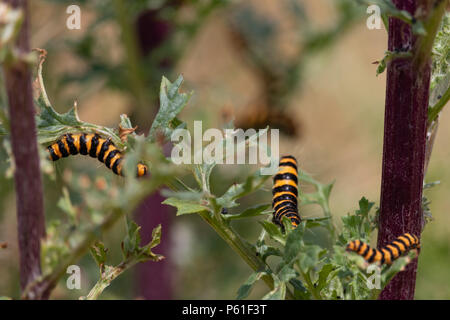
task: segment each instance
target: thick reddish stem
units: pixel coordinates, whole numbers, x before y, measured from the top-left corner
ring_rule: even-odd
[[[40,254],[40,242],[45,234],[45,227],[42,186],[37,141],[35,119],[35,112],[32,94],[31,74],[27,65],[20,61],[4,67],[4,71],[7,95],[8,94],[12,150],[15,163],[15,172],[14,176],[15,182],[17,211],[18,236],[20,255],[20,282],[22,290],[41,275]],[[29,53],[27,0],[8,0],[13,7],[19,7],[23,10],[25,17],[16,45],[20,53]],[[29,291],[25,298],[34,299],[42,299],[42,294],[37,289]]]
[[[148,243],[151,239],[151,230],[160,223],[163,231],[160,245],[156,248],[158,253],[163,255],[167,258],[157,263],[151,261],[137,265],[138,286],[137,289],[139,296],[147,300],[164,300],[173,298],[173,276],[174,268],[171,253],[170,255],[171,241],[171,237],[170,233],[172,224],[172,214],[169,207],[160,203],[165,200],[162,196],[157,194],[147,197],[137,209],[138,215],[138,222],[142,229],[142,244]]]
[[[413,58],[407,59],[396,59],[391,62],[387,70],[383,164],[379,223],[378,246],[382,247],[402,233],[407,232],[420,236],[423,222],[422,205],[421,207],[424,172],[426,137],[427,114],[429,95],[430,68],[429,58],[425,63],[418,65]],[[417,263],[417,259],[406,267],[406,270],[398,273],[381,293],[380,299],[413,299],[414,295]],[[410,25],[392,17],[389,21],[389,31],[388,50],[393,51],[412,51],[414,57],[417,37],[412,34]],[[393,0],[398,8],[414,14],[421,0]]]

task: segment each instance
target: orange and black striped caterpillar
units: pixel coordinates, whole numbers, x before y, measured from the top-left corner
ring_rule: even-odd
[[[286,217],[290,219],[293,228],[297,227],[301,220],[299,215],[297,206],[298,186],[298,175],[296,159],[292,156],[285,156],[280,159],[278,172],[273,179],[273,186],[272,190],[273,198],[272,207],[274,211],[273,218],[273,222],[283,227],[282,221],[282,217]]]
[[[354,252],[361,256],[369,263],[379,262],[382,264],[391,264],[394,260],[403,255],[411,249],[420,248],[420,242],[418,237],[409,233],[405,233],[394,240],[384,247],[380,249],[374,249],[365,243],[358,240],[354,240],[347,244],[346,251]]]
[[[97,134],[90,134],[84,133],[72,134],[68,133],[47,148],[50,160],[55,161],[68,156],[77,154],[88,155],[102,162],[117,175],[123,176],[122,169],[123,154],[114,144],[110,139],[106,139]],[[143,164],[137,164],[137,177],[141,177],[146,175],[148,171],[147,166]]]

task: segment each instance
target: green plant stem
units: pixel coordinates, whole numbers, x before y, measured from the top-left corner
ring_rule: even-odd
[[[270,270],[268,265],[260,258],[256,255],[253,249],[247,244],[242,239],[230,226],[228,226],[220,220],[212,216],[207,212],[201,212],[200,215],[225,241],[254,271]],[[263,275],[262,279],[272,291],[274,287],[274,283],[272,278],[268,275]],[[286,290],[286,295],[288,299],[294,299],[294,295],[288,290]],[[271,270],[267,273],[272,273]]]
[[[27,293],[34,288],[37,287],[41,288],[42,291],[49,294],[53,289],[56,285],[60,278],[66,273],[67,267],[75,263],[79,259],[83,256],[83,255],[94,242],[98,238],[98,234],[106,231],[113,225],[123,216],[124,212],[120,210],[117,210],[112,213],[98,226],[92,229],[86,234],[84,238],[78,245],[71,253],[69,257],[62,263],[50,274],[46,276],[42,279],[30,284],[23,292],[22,296],[26,297]]]
[[[133,28],[134,24],[131,18],[130,5],[123,0],[114,0],[114,7],[116,14],[118,23],[121,29],[121,34],[125,50],[126,62],[126,66],[128,70],[128,76],[130,83],[130,88],[135,97],[137,104],[135,119],[139,121],[138,125],[141,127],[145,127],[144,125],[151,116],[151,106],[154,99],[151,95],[151,90],[146,90],[147,85],[146,76],[143,66],[142,59],[139,50],[138,43],[135,31]]]
[[[324,214],[324,216],[328,218],[328,230],[330,234],[331,243],[331,247],[334,243],[336,238],[336,229],[333,223],[333,221],[330,208],[329,207],[328,200],[323,203],[322,207]]]
[[[60,278],[66,273],[67,267],[73,264],[81,258],[98,237],[98,235],[103,233],[108,230],[120,219],[127,213],[118,203],[116,206],[110,209],[112,211],[110,215],[105,218],[102,223],[90,229],[85,235],[83,239],[72,251],[69,257],[67,258],[54,269],[51,273],[27,286],[21,296],[26,296],[27,293],[37,287],[45,293],[49,294],[56,285]],[[136,208],[139,202],[144,198],[155,191],[163,182],[162,177],[154,176],[149,182],[148,184],[141,185],[138,191],[133,191],[131,195],[127,195],[128,201],[125,205],[129,208]]]
[[[443,16],[445,12],[448,1],[446,0],[439,1],[433,1],[432,8],[430,8],[431,12],[428,16],[424,22],[424,27],[426,31],[426,35],[419,37],[416,46],[414,61],[415,66],[419,71],[424,64],[428,63],[431,55],[432,49],[436,35],[439,29]]]
[[[102,273],[101,277],[90,291],[85,298],[87,300],[96,300],[111,283],[115,279],[125,271],[130,268],[134,266],[139,261],[133,260],[125,260],[115,267],[110,267],[106,272]]]
[[[450,99],[450,86],[443,95],[437,102],[437,103],[428,110],[428,121],[429,125],[437,118],[439,114],[448,102]]]

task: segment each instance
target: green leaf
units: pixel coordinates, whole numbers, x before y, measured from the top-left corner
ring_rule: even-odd
[[[96,241],[90,248],[90,252],[92,255],[97,264],[100,268],[103,268],[105,263],[106,263],[107,254],[107,250],[102,242],[98,241]]]
[[[165,258],[161,255],[155,254],[150,250],[160,244],[161,236],[161,225],[158,225],[157,227],[152,230],[152,240],[146,245],[141,248],[140,247],[139,253],[137,259],[139,262],[149,261],[147,260],[159,261]]]
[[[395,59],[412,57],[412,53],[410,52],[398,52],[386,51],[384,57],[379,61],[378,62],[378,66],[376,72],[376,76],[384,72],[389,62]]]
[[[273,239],[279,242],[284,245],[285,243],[285,238],[282,233],[279,227],[276,225],[268,221],[259,221],[259,222],[263,227],[272,239]]]
[[[134,254],[138,251],[140,246],[141,238],[139,231],[141,227],[137,225],[134,221],[130,220],[127,217],[127,233],[122,243],[122,251],[124,255],[127,259],[130,255]]]
[[[417,20],[412,24],[412,28],[413,34],[417,35],[426,36],[427,34],[427,32],[422,22]]]
[[[291,279],[289,283],[293,286],[294,290],[294,294],[297,299],[304,300],[310,300],[311,296],[310,292],[304,287],[302,282],[299,279],[295,278],[293,279]]]
[[[239,300],[245,299],[250,293],[253,286],[256,281],[260,280],[262,276],[267,275],[267,273],[265,272],[253,272],[246,281],[238,290],[236,299]]]
[[[364,197],[362,197],[359,202],[359,210],[355,211],[356,215],[359,215],[365,218],[367,218],[372,207],[373,207],[374,203],[375,202],[370,202]]]
[[[405,256],[401,257],[396,260],[389,266],[382,271],[381,276],[382,288],[389,283],[389,282],[398,272],[403,271],[406,266],[415,258],[417,257],[417,252],[416,250],[412,250]]]
[[[134,221],[127,219],[127,233],[122,243],[122,250],[123,254],[126,259],[134,259],[138,262],[142,262],[150,260],[159,261],[165,257],[154,253],[150,250],[160,243],[161,235],[161,224],[152,230],[152,239],[149,243],[142,247],[140,246],[141,238],[140,231],[141,227],[137,225]]]
[[[62,135],[74,127],[82,126],[83,124],[79,119],[75,107],[71,108],[67,113],[61,114],[57,113],[52,107],[45,104],[44,100],[40,97],[37,102],[37,104],[40,108],[41,112],[37,115],[37,119],[38,139],[40,143],[46,143],[51,142],[57,139]]]
[[[269,246],[265,244],[264,240],[258,240],[256,244],[255,249],[258,255],[260,255],[262,260],[265,262],[268,257],[271,256],[277,256],[281,257],[283,255],[280,249],[276,248],[272,246]]]
[[[194,168],[194,176],[199,186],[204,192],[209,193],[210,193],[210,178],[212,171],[216,165],[215,161],[212,163],[204,163],[200,165],[196,165]]]
[[[81,121],[78,116],[76,107],[72,107],[68,112],[61,114],[55,111],[51,106],[47,105],[41,95],[36,102],[41,111],[36,117],[38,133],[38,142],[41,144],[45,144],[58,140],[64,133],[75,133],[88,132],[99,133],[99,134],[112,139],[116,146],[123,148],[124,144],[114,130],[112,129],[96,125]]]
[[[270,176],[266,175],[261,175],[259,171],[256,172],[249,176],[247,178],[245,182],[241,184],[235,184],[230,187],[221,197],[217,198],[217,203],[222,207],[231,208],[240,205],[234,201],[238,199],[255,191],[259,189]]]
[[[157,227],[152,230],[152,240],[144,247],[147,247],[151,249],[160,244],[161,236],[161,225],[158,225]]]
[[[283,300],[285,299],[286,291],[286,286],[285,282],[280,282],[276,287],[262,298],[264,300]]]
[[[299,275],[291,265],[285,264],[278,273],[277,275],[281,282],[288,282],[292,279],[297,277]]]
[[[166,139],[170,139],[172,132],[182,124],[180,122],[176,117],[186,105],[191,95],[192,94],[180,93],[179,89],[183,81],[181,74],[173,84],[167,78],[163,77],[161,82],[160,93],[160,107],[158,112],[152,125],[147,138],[152,142],[156,141],[157,133],[160,132]]]
[[[309,229],[317,227],[327,227],[329,223],[328,221],[332,218],[330,217],[315,217],[311,218],[304,218],[301,220],[305,221],[305,229]]]
[[[430,89],[432,89],[432,93],[430,95],[430,105],[435,105],[439,99],[436,97],[443,96],[445,91],[450,87],[450,12],[446,12],[443,17],[439,31],[437,32],[432,51],[432,72],[430,85]],[[436,92],[437,87],[441,87],[437,90],[441,92]]]
[[[66,187],[63,187],[63,195],[58,201],[57,206],[67,214],[71,219],[71,223],[76,223],[76,210],[74,206],[73,206],[70,198],[69,193]]]
[[[174,198],[172,197],[173,198],[169,198],[162,202],[164,204],[173,206],[177,208],[177,216],[187,214],[196,213],[209,210],[208,209],[208,208],[197,203],[191,201]]]
[[[327,284],[327,279],[330,273],[334,270],[334,266],[331,264],[325,264],[319,273],[319,277],[316,289],[319,293]]]
[[[321,253],[323,250],[322,248],[316,245],[305,245],[298,259],[300,269],[305,273],[317,266],[319,262],[319,257]]]
[[[302,238],[303,240],[304,227],[303,229],[304,225],[303,223],[289,233],[286,240],[286,244],[284,254],[284,260],[286,263],[290,263],[293,259],[295,259],[302,248],[303,247],[303,243]]]
[[[248,218],[262,215],[262,212],[271,206],[271,204],[260,204],[248,208],[241,213],[239,214],[230,214],[222,215],[223,218],[226,219],[230,220]]]

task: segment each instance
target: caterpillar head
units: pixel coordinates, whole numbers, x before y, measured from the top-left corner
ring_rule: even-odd
[[[147,175],[148,171],[148,169],[146,165],[142,164],[138,164],[137,167],[137,177],[142,177]]]

